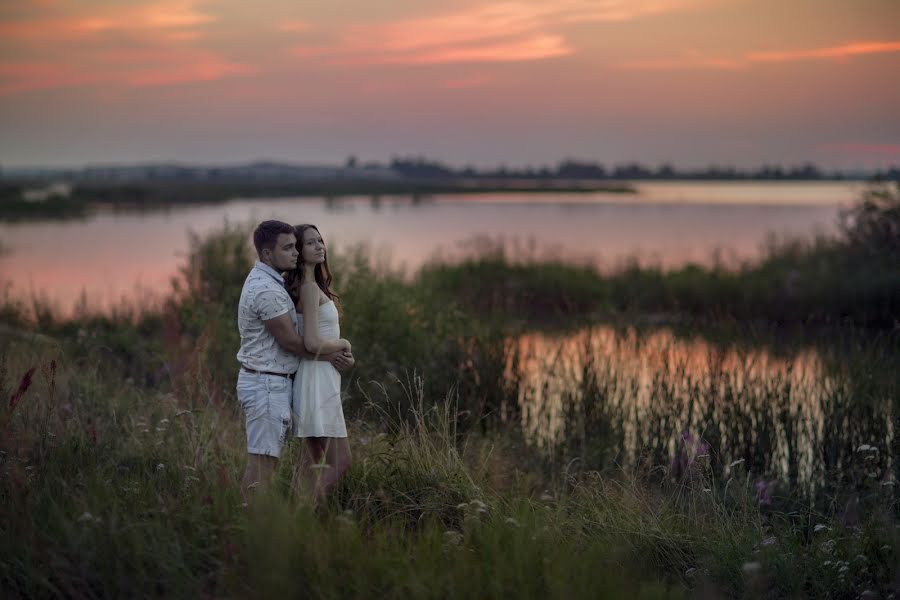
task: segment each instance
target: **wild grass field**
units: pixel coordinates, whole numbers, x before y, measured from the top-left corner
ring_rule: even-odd
[[[194,243],[181,277],[162,307],[123,306],[112,313],[57,318],[48,307],[4,298],[0,336],[0,586],[9,597],[510,597],[776,597],[889,598],[900,591],[900,506],[897,501],[900,365],[900,189],[885,188],[868,195],[849,213],[840,237],[773,247],[768,258],[739,272],[692,268],[665,274],[630,269],[613,274],[489,253],[452,264],[431,265],[411,279],[370,264],[363,250],[330,257],[343,303],[342,329],[353,342],[358,365],[343,378],[354,463],[332,498],[316,511],[289,490],[301,447],[294,443],[282,460],[273,492],[243,507],[239,487],[246,447],[235,393],[236,303],[251,260],[247,228],[231,227]],[[645,362],[633,371],[617,358],[627,351]],[[521,341],[536,334],[548,342],[527,352]],[[574,358],[553,348],[585,342]],[[649,348],[669,360],[645,360]]]

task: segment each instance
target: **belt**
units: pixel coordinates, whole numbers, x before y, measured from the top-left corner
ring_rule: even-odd
[[[264,375],[270,375],[284,377],[293,380],[295,376],[295,373],[281,373],[265,371],[254,370],[242,365],[241,368],[245,371],[253,374]]]

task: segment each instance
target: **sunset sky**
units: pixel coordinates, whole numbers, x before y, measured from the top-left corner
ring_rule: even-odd
[[[900,166],[900,0],[527,0],[494,2],[463,0],[340,0],[4,0],[0,5],[0,167],[165,161],[228,163],[267,158],[302,163],[334,163],[352,154],[363,160],[387,161],[393,155],[422,155],[460,166],[537,166],[572,157],[614,164],[632,160],[685,167],[725,164],[752,167],[767,163],[795,164],[806,161],[837,168]]]

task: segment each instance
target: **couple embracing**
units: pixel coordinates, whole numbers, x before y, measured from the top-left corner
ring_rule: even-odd
[[[349,369],[354,363],[350,342],[340,337],[338,297],[330,288],[332,280],[323,239],[318,229],[309,224],[293,226],[280,221],[264,221],[254,230],[253,239],[258,257],[243,286],[238,309],[238,326],[242,343],[237,358],[241,365],[237,385],[237,396],[246,418],[248,460],[242,483],[242,493],[246,501],[252,491],[268,487],[289,435],[303,439],[305,446],[303,459],[294,480],[311,494],[316,504],[332,488],[349,466],[351,458],[341,401],[341,380],[339,370]]]

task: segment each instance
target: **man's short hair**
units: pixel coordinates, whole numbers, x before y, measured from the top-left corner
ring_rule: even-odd
[[[259,224],[254,231],[253,236],[253,241],[258,255],[261,255],[263,249],[267,248],[271,250],[274,250],[277,239],[280,234],[285,234],[294,235],[294,228],[290,225],[284,222],[276,220],[267,220]]]

